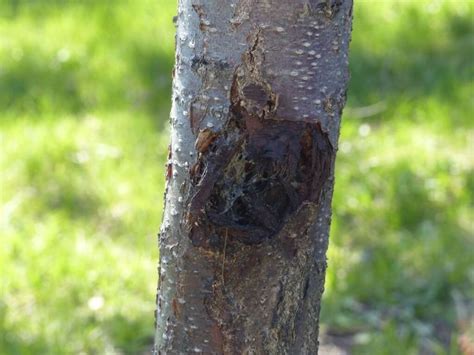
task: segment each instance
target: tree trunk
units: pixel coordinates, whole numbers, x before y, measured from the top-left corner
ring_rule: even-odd
[[[352,16],[352,0],[180,0],[177,19],[176,58],[174,73],[171,142],[167,174],[166,205],[160,237],[160,280],[157,301],[155,352],[161,354],[201,353],[209,354],[316,354],[318,349],[319,310],[324,283],[332,198],[334,165],[341,116],[348,79],[348,53]]]

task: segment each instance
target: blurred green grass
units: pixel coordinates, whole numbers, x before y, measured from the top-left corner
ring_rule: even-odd
[[[171,20],[176,8],[173,1],[140,0],[96,1],[35,1],[5,0],[0,2],[0,110],[1,232],[0,354],[140,353],[148,350],[152,340],[157,257],[156,233],[161,219],[170,99],[174,30]],[[328,275],[322,317],[326,333],[351,339],[354,354],[458,354],[456,339],[463,332],[467,310],[473,303],[473,202],[474,186],[473,139],[474,7],[470,1],[356,1],[351,59],[352,79],[343,125],[338,160]]]

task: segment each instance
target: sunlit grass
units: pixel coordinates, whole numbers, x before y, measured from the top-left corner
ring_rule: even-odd
[[[149,347],[153,321],[154,291],[156,287],[156,233],[161,215],[164,178],[160,167],[166,155],[167,133],[157,134],[155,125],[146,115],[112,112],[98,116],[42,118],[38,123],[21,117],[3,127],[1,139],[3,152],[1,161],[2,175],[2,250],[0,260],[3,277],[1,305],[4,310],[2,348],[12,353],[63,353],[120,349],[136,351]],[[98,307],[92,303],[95,298],[103,301]]]
[[[0,292],[0,354],[139,353],[148,350],[152,341],[158,253],[156,239],[163,207],[164,167],[168,142],[166,127],[169,112],[174,38],[174,2],[148,0],[124,1],[0,1],[0,113],[1,229],[0,266],[2,281]],[[473,5],[467,1],[356,1],[351,63],[352,79],[339,149],[329,263],[323,311],[323,327],[330,332],[351,336],[356,354],[416,354],[426,350],[438,354],[455,353],[461,315],[455,307],[472,305],[473,273],[472,269],[474,172],[472,152],[473,124]]]

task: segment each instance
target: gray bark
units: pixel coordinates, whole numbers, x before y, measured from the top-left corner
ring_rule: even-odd
[[[352,16],[352,0],[180,0],[178,5],[176,59],[174,73],[171,141],[167,175],[164,219],[160,234],[160,280],[157,298],[155,352],[162,354],[316,354],[318,347],[319,310],[324,285],[335,159],[340,121],[348,79],[348,53]]]

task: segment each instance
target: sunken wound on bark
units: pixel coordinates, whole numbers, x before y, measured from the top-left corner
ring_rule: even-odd
[[[272,120],[270,108],[268,112],[263,106],[271,107],[276,104],[270,100],[264,89],[254,84],[249,84],[241,90],[233,86],[230,118],[222,131],[216,132],[206,129],[200,131],[196,142],[199,158],[190,171],[194,193],[189,200],[188,221],[193,245],[208,248],[222,248],[224,242],[222,235],[228,237],[228,243],[258,244],[277,235],[289,217],[295,213],[305,202],[318,204],[322,187],[331,174],[332,162],[334,155],[333,149],[327,137],[322,131],[319,123],[307,123],[298,121]],[[242,101],[250,101],[252,110],[248,110]]]

